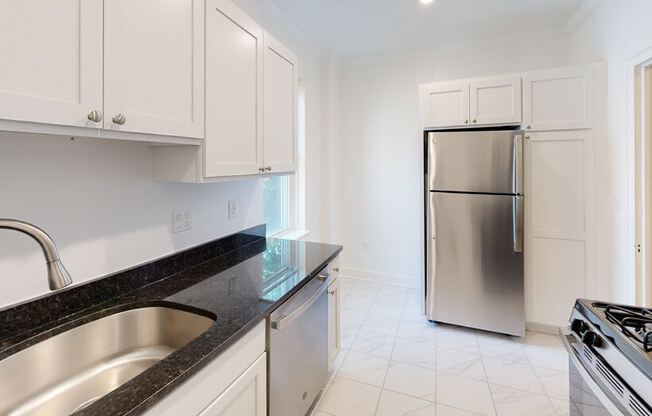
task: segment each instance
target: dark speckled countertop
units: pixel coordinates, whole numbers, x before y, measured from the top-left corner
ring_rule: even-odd
[[[106,416],[137,415],[142,413],[202,368],[267,316],[315,275],[342,250],[342,246],[277,239],[265,239],[265,226],[259,226],[110,276],[54,293],[25,303],[0,310],[0,360],[5,358],[41,341],[83,324],[121,311],[148,306],[165,306],[196,312],[216,319],[215,324],[197,338],[91,405],[75,413],[75,416],[101,415]]]

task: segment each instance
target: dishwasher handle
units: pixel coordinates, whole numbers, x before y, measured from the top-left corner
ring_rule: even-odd
[[[272,329],[281,330],[286,327],[292,322],[298,318],[307,310],[311,307],[324,292],[327,288],[330,274],[320,274],[318,277],[312,280],[296,293],[291,299],[296,296],[307,297],[307,299],[297,307],[286,313],[283,311],[277,311],[270,316],[270,324]]]

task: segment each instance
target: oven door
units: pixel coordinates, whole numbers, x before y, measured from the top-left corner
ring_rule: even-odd
[[[571,416],[627,416],[631,415],[640,416],[650,414],[644,409],[637,411],[626,409],[624,404],[617,398],[623,396],[623,392],[618,390],[618,376],[612,373],[600,357],[592,353],[581,341],[577,336],[565,328],[561,328],[561,338],[569,356],[569,399],[571,403],[570,410]],[[602,368],[602,372],[598,374],[597,367]],[[588,363],[594,363],[593,367]],[[616,384],[609,382],[614,380]]]

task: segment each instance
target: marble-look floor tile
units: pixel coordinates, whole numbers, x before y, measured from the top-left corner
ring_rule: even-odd
[[[390,358],[394,347],[395,337],[382,334],[375,332],[371,332],[363,330],[360,330],[355,339],[352,343],[350,348],[353,350],[385,358]]]
[[[377,315],[369,313],[366,318],[361,327],[361,329],[367,331],[380,333],[386,335],[395,337],[397,333],[400,321],[400,319],[392,317]]]
[[[341,329],[354,328],[359,328],[363,323],[367,316],[368,313],[342,307],[341,308],[341,318],[340,323]]]
[[[387,390],[383,390],[381,394],[376,414],[376,416],[435,416],[435,404],[431,402]]]
[[[550,398],[552,404],[555,409],[558,416],[569,416],[572,414],[576,415],[580,413],[579,412],[573,403],[567,400],[563,400],[554,398]]]
[[[351,296],[365,297],[371,300],[375,300],[376,297],[379,292],[382,285],[378,283],[365,281],[358,281],[354,287],[349,291],[348,295]]]
[[[478,338],[480,352],[483,357],[493,357],[519,364],[531,365],[522,347],[519,343],[515,342],[490,343],[486,343],[484,338]]]
[[[420,320],[427,321],[426,315],[424,314],[423,307],[420,303],[406,302],[404,306],[402,317],[403,320]]]
[[[329,371],[330,374],[334,374],[338,371],[347,355],[349,351],[348,349],[340,349],[340,351],[338,354]]]
[[[429,322],[425,318],[421,319],[415,320],[402,319],[400,323],[397,335],[400,338],[407,339],[418,342],[434,344],[436,339],[436,324]]]
[[[567,373],[548,369],[535,367],[534,370],[538,377],[543,387],[545,392],[549,397],[562,400],[569,400],[569,377]]]
[[[395,344],[391,359],[393,360],[421,367],[432,369],[436,369],[436,348],[432,345],[397,338]]]
[[[567,352],[563,349],[552,347],[530,345],[526,345],[523,349],[528,359],[532,366],[549,369],[562,372],[568,372],[568,357]]]
[[[403,311],[403,304],[393,303],[380,300],[377,298],[371,306],[369,312],[372,314],[397,318],[401,318]]]
[[[484,357],[483,360],[489,383],[500,385],[522,390],[536,394],[544,395],[545,392],[538,377],[533,368],[529,365],[506,361],[493,357]]]
[[[347,354],[346,358],[344,359],[337,372],[337,377],[342,377],[380,387],[382,387],[389,364],[389,359],[380,357],[351,350]]]
[[[437,403],[436,408],[436,416],[476,416],[479,414],[474,413],[464,410],[452,407]]]
[[[319,410],[335,416],[374,416],[380,395],[381,389],[377,387],[347,379],[336,377],[327,390],[319,406]]]
[[[407,292],[407,288],[403,288],[391,285],[383,285],[379,291],[377,295],[376,299],[379,300],[390,303],[404,305],[406,300]]]
[[[543,395],[538,395],[520,390],[502,386],[491,385],[490,387],[497,415],[500,416],[556,416],[556,412],[549,398]]]
[[[437,348],[437,370],[451,374],[454,374],[486,382],[487,378],[481,356],[477,354],[446,348]]]
[[[354,341],[360,330],[359,327],[350,327],[346,328],[342,328],[340,331],[340,344],[341,348],[345,349],[349,349]]]
[[[449,325],[437,325],[437,345],[441,347],[479,354],[480,353],[478,344],[478,340],[475,331],[465,328],[456,327]]]
[[[389,366],[383,388],[407,395],[434,402],[436,399],[436,372],[433,370],[395,361],[391,361]]]
[[[495,414],[493,402],[488,383],[454,375],[438,372],[437,377],[437,402],[445,405],[483,415],[488,416],[494,416]]]
[[[357,282],[357,279],[354,279],[342,276],[341,278],[340,276],[340,288],[341,292],[344,296],[348,295]]]
[[[348,295],[343,299],[341,303],[341,307],[360,311],[365,312],[369,312],[369,310],[374,301],[366,297],[361,297],[352,295]]]

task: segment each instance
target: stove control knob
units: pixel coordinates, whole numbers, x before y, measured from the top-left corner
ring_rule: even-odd
[[[586,345],[590,347],[592,347],[599,348],[601,344],[601,339],[598,334],[592,331],[586,331],[582,337],[582,342]]]
[[[588,330],[588,328],[586,324],[583,320],[579,319],[574,319],[571,323],[571,330],[577,334],[581,336],[582,335]]]

